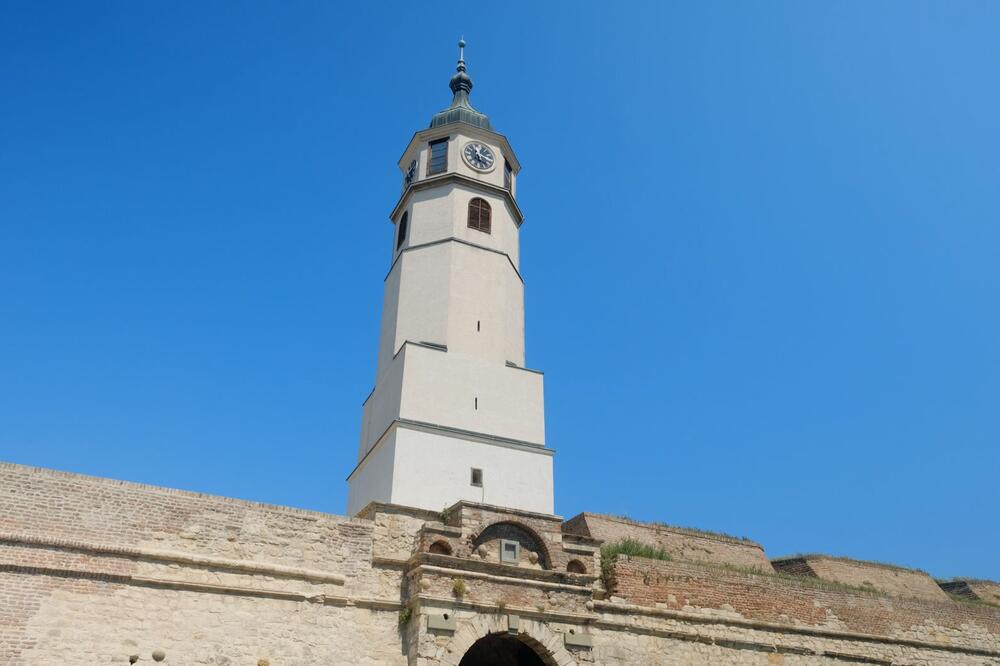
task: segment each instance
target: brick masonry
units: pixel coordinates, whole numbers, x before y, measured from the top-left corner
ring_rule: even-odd
[[[627,538],[662,548],[674,558],[692,561],[701,561],[755,568],[765,571],[771,571],[772,567],[760,545],[752,541],[723,535],[658,524],[642,523],[621,517],[588,513],[582,513],[565,522],[565,528],[567,532],[589,536],[607,542],[617,541]]]
[[[899,596],[907,596],[940,601],[948,600],[948,595],[926,572],[889,565],[820,555],[808,555],[790,558],[773,559],[772,564],[777,571],[815,577],[829,581],[862,588],[868,588]]]
[[[549,666],[576,664],[1000,664],[1000,608],[989,603],[998,586],[988,581],[961,581],[965,587],[936,596],[927,592],[924,579],[904,573],[872,581],[887,591],[859,591],[847,574],[868,578],[892,570],[856,563],[826,570],[811,559],[803,564],[809,571],[774,573],[758,545],[734,539],[586,514],[572,520],[463,502],[443,514],[393,506],[371,505],[356,519],[9,464],[0,464],[0,664],[15,666],[58,664],[128,664],[130,654],[149,664],[154,650],[164,650],[166,664],[276,666],[308,663],[425,666],[457,665],[474,642],[489,633],[509,632],[536,651]],[[600,539],[628,537],[668,545],[677,558],[669,562],[620,557],[607,565],[609,590],[601,580]],[[500,563],[497,548],[503,538],[521,543],[521,562]]]
[[[940,583],[941,588],[949,594],[955,597],[988,603],[1000,606],[1000,584],[985,580],[954,580]]]
[[[669,562],[619,556],[614,563],[612,593],[634,604],[718,616],[729,614],[747,621],[809,627],[876,637],[916,640],[987,650],[1000,650],[1000,609],[978,604],[955,602],[945,597],[938,600],[862,591],[813,579],[710,568],[686,562]]]

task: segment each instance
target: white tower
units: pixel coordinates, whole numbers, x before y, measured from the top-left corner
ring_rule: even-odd
[[[374,500],[438,511],[463,499],[549,514],[553,511],[552,451],[544,446],[543,374],[524,367],[523,281],[519,271],[519,231],[523,219],[515,199],[519,163],[505,137],[493,131],[489,118],[474,109],[468,99],[473,85],[464,63],[464,42],[460,42],[457,72],[450,81],[453,104],[434,116],[429,129],[415,133],[399,163],[404,179],[402,195],[389,217],[394,225],[392,264],[386,278],[375,389],[364,403],[358,463],[349,477],[349,514],[354,515]]]

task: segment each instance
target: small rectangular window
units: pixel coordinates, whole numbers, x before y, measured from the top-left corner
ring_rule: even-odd
[[[512,190],[512,168],[510,164],[505,159],[504,166],[504,188],[508,190]]]
[[[444,172],[447,168],[448,137],[429,142],[430,152],[428,161],[427,172],[428,176]]]
[[[505,540],[501,539],[501,562],[516,563],[519,561],[519,554],[520,544],[515,541]]]
[[[471,471],[471,486],[482,487],[483,483],[483,474],[482,469],[472,468]]]

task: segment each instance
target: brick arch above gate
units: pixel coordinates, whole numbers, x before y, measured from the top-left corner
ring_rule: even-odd
[[[471,536],[470,544],[473,551],[490,533],[506,526],[510,526],[524,533],[537,547],[544,569],[553,569],[554,565],[552,554],[547,544],[538,531],[520,521],[507,519],[503,519],[490,523]]]
[[[442,666],[458,666],[464,656],[477,641],[491,634],[507,634],[507,620],[505,615],[481,615],[471,620],[460,624],[455,634],[438,663]],[[546,666],[577,666],[577,660],[564,648],[562,635],[552,631],[543,623],[522,618],[516,637],[534,649],[536,653]]]

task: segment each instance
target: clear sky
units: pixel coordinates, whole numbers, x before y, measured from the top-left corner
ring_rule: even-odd
[[[773,555],[821,551],[923,568],[938,576],[1000,577],[1000,86],[1000,4],[990,2],[384,3],[284,2],[6,2],[0,6],[0,459],[338,513],[346,509],[346,477],[355,464],[362,402],[372,388],[384,275],[389,265],[393,229],[387,219],[402,182],[395,164],[410,137],[449,101],[457,38],[465,35],[474,102],[510,140],[520,159],[528,365],[546,371],[547,440],[555,450],[557,513],[608,512],[749,536]]]

